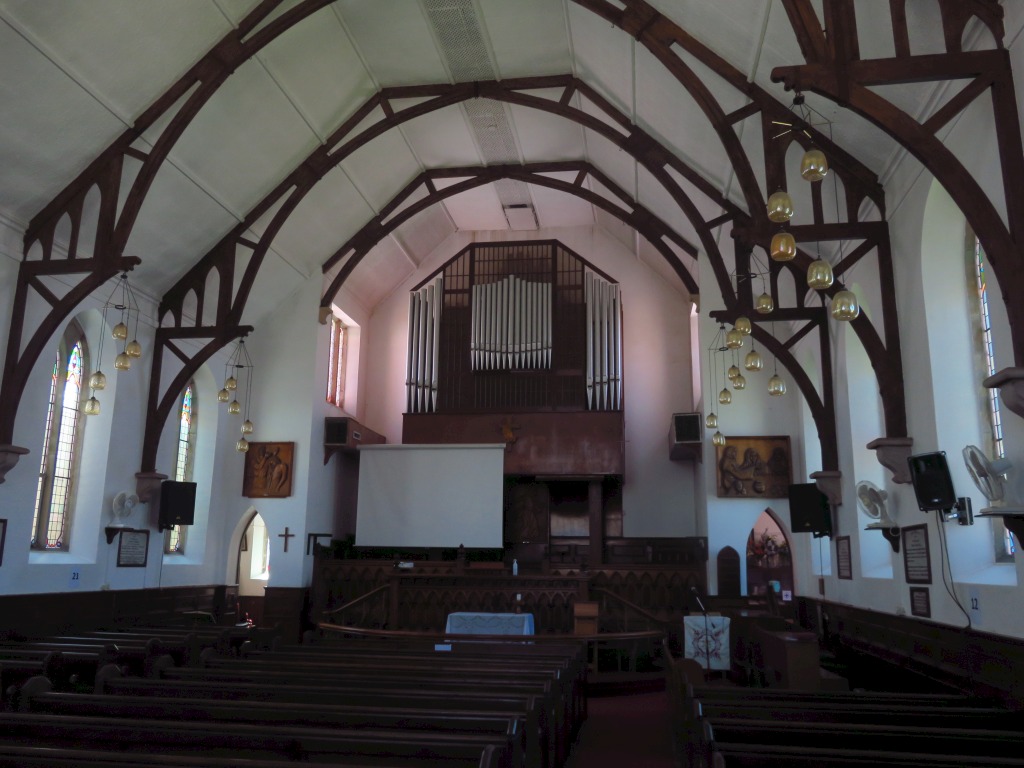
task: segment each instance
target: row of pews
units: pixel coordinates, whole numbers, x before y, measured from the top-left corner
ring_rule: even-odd
[[[677,753],[687,768],[817,768],[821,766],[919,768],[941,766],[973,767],[1024,766],[1024,712],[1012,711],[966,695],[881,692],[764,689],[704,683],[702,674],[690,665],[675,664],[668,681],[673,710]]]
[[[469,637],[443,644],[413,639],[391,642],[351,639],[294,645],[243,634],[138,628],[123,632],[0,643],[0,669],[10,661],[0,720],[0,766],[188,766],[278,768],[301,761],[334,766],[441,766],[483,768],[560,768],[586,715],[584,646],[574,642],[502,642]],[[66,658],[78,653],[73,671]]]

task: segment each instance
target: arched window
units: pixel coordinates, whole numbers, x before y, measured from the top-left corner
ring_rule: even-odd
[[[981,363],[981,371],[983,378],[994,375],[997,367],[995,357],[988,298],[985,257],[978,237],[970,231],[968,237],[969,251],[968,256],[971,266],[970,273],[973,278],[973,289],[976,295],[975,314],[977,356]],[[998,388],[988,388],[985,395],[985,410],[990,433],[990,454],[993,459],[1005,458],[1005,450],[1002,424],[1000,394]],[[997,548],[997,559],[1004,560],[1013,559],[1015,548],[1013,537],[1005,527],[1000,528],[1000,538]]]
[[[190,382],[183,393],[179,409],[174,480],[180,482],[190,482],[192,478],[196,436],[196,403],[194,382]],[[165,533],[165,552],[169,554],[184,554],[186,532],[184,527],[175,525]]]
[[[333,404],[340,408],[344,406],[347,342],[347,328],[339,317],[332,315],[330,323],[329,367],[326,398],[328,402]]]
[[[88,363],[87,347],[83,333],[78,325],[73,323],[68,328],[59,346],[51,375],[49,400],[33,520],[31,544],[33,548],[49,550],[66,550],[68,546],[82,432],[82,403],[83,383]]]

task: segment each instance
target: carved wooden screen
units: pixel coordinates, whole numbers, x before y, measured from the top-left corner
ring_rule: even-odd
[[[423,388],[424,375],[415,375],[416,359],[423,359],[423,351],[436,344],[436,353],[429,355],[431,390],[429,397],[410,397],[409,412],[480,412],[522,410],[621,410],[621,316],[617,285],[555,240],[469,245],[415,290],[410,302],[410,391]],[[422,336],[436,330],[421,318],[437,317],[436,341]],[[600,398],[594,393],[604,386]]]

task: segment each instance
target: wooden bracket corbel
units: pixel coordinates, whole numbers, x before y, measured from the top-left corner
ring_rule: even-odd
[[[29,453],[29,449],[22,446],[9,445],[0,445],[0,484],[4,483],[7,472],[14,468],[22,456]]]

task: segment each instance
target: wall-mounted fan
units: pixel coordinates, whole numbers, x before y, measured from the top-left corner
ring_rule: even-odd
[[[861,509],[874,521],[867,526],[868,529],[890,529],[899,527],[889,516],[887,510],[887,492],[881,489],[873,483],[867,480],[856,483],[856,494]]]
[[[991,505],[981,510],[980,515],[991,515],[1024,514],[1024,506],[1021,501],[1007,494],[1007,480],[1013,468],[1012,462],[1006,459],[991,461],[976,445],[968,445],[962,450],[966,467],[974,483]]]
[[[123,521],[131,515],[134,508],[139,502],[139,498],[136,494],[125,491],[116,494],[112,500],[111,511],[114,525],[124,525]]]

